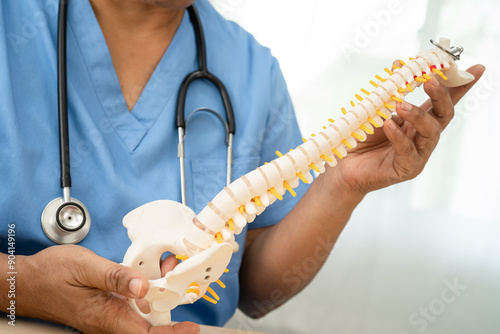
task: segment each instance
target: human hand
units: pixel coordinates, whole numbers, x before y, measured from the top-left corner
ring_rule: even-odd
[[[18,265],[18,280],[19,288],[17,310],[19,315],[44,319],[73,327],[85,333],[125,333],[143,334],[147,333],[156,334],[184,334],[199,333],[200,329],[197,324],[186,322],[180,323],[173,326],[152,326],[130,308],[127,302],[117,295],[136,299],[144,297],[148,291],[149,283],[142,273],[98,256],[90,250],[79,246],[69,245],[50,247],[34,255],[22,258]],[[174,261],[164,261],[162,268],[163,274],[175,265]]]
[[[439,140],[441,132],[445,129],[454,116],[454,106],[479,79],[482,75],[485,69],[483,65],[475,65],[467,70],[476,77],[473,81],[463,86],[447,88],[434,78],[424,84],[424,89],[430,99],[419,107],[406,102],[396,104],[396,113],[391,120],[386,120],[382,129],[376,129],[375,134],[369,136],[365,142],[359,143],[355,149],[350,150],[348,155],[334,168],[329,168],[324,178],[333,179],[345,189],[364,195],[375,190],[416,177],[423,169]]]

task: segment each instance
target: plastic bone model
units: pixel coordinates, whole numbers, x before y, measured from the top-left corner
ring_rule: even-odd
[[[424,51],[407,63],[400,61],[401,66],[393,66],[393,70],[385,69],[389,76],[385,78],[376,75],[377,81],[369,81],[375,88],[372,92],[362,89],[365,99],[356,93],[357,104],[351,101],[352,108],[348,111],[342,108],[344,116],[325,127],[323,131],[284,155],[278,152],[278,158],[242,176],[218,193],[198,215],[182,204],[171,201],[157,201],[146,204],[127,214],[123,221],[132,243],[125,256],[123,264],[139,270],[150,280],[150,287],[145,299],[149,302],[150,312],[146,314],[140,311],[135,300],[129,300],[131,307],[153,325],[170,324],[170,310],[181,304],[192,303],[202,297],[215,304],[219,297],[208,285],[216,281],[222,288],[226,286],[218,279],[224,273],[233,253],[234,235],[241,233],[247,222],[251,222],[277,199],[281,200],[287,190],[295,197],[294,188],[298,186],[300,180],[306,183],[312,182],[311,170],[321,173],[325,171],[324,161],[332,167],[347,154],[346,148],[356,148],[357,140],[364,141],[367,133],[372,135],[374,127],[381,127],[384,119],[389,119],[397,101],[401,102],[406,95],[424,82],[431,79],[430,75],[435,72],[435,77],[448,87],[460,86],[475,79],[470,73],[458,70],[455,61],[459,59],[462,48],[450,48],[450,40],[442,38],[433,50]],[[169,251],[183,261],[162,278],[159,263],[162,254]],[[208,291],[215,299],[204,295]]]

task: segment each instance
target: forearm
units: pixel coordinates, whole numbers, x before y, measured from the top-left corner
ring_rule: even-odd
[[[19,266],[25,257],[23,256],[17,256],[1,253],[0,254],[0,311],[8,314],[19,315],[19,305],[18,301],[19,297]]]
[[[9,305],[9,289],[10,283],[6,280],[9,278],[7,274],[9,272],[8,267],[8,255],[0,252],[0,265],[1,263],[0,270],[0,310],[3,312],[7,312],[6,310]]]
[[[318,177],[304,196],[290,213],[279,223],[263,232],[248,248],[245,253],[240,274],[241,288],[240,307],[244,312],[253,317],[259,317],[285,302],[305,287],[312,279],[323,265],[336,241],[349,219],[354,209],[365,196],[352,190],[348,191],[337,182],[332,182],[332,170],[330,175],[323,174]]]

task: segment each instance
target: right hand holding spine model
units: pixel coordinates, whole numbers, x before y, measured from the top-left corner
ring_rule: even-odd
[[[342,109],[344,116],[335,121],[330,119],[330,124],[319,133],[284,155],[277,151],[278,158],[242,176],[226,187],[197,215],[190,209],[179,203],[171,201],[158,201],[146,204],[130,212],[123,220],[132,243],[125,256],[123,264],[141,270],[150,279],[150,288],[146,298],[150,304],[151,312],[145,315],[138,308],[134,300],[130,300],[131,307],[153,325],[170,324],[170,310],[181,304],[192,303],[201,298],[215,304],[219,297],[209,285],[216,281],[223,289],[224,285],[219,279],[230,261],[235,243],[233,235],[241,233],[247,222],[251,222],[277,199],[282,200],[286,190],[295,196],[294,188],[298,186],[300,180],[306,183],[312,182],[311,170],[321,173],[325,172],[324,161],[332,167],[337,164],[337,159],[343,159],[347,154],[346,148],[353,148],[369,134],[373,134],[373,127],[383,126],[383,119],[390,118],[397,102],[402,102],[406,95],[434,76],[448,87],[462,86],[475,78],[469,73],[458,69],[454,61],[459,59],[462,48],[451,48],[449,39],[441,38],[435,49],[422,52],[407,63],[401,62],[401,66],[393,66],[393,70],[385,69],[389,76],[385,78],[376,75],[377,81],[369,81],[375,88],[372,92],[362,89],[365,98],[356,93],[357,103],[351,102],[350,110]],[[183,261],[172,271],[162,278],[159,265],[161,255],[168,250]],[[207,291],[212,297],[205,295]]]

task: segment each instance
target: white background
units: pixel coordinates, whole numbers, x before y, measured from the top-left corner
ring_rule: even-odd
[[[389,67],[394,59],[405,59],[431,46],[428,40],[445,36],[466,49],[458,66],[464,68],[479,62],[486,65],[487,71],[484,78],[456,108],[457,116],[443,135],[441,142],[423,173],[417,179],[369,195],[356,211],[320,273],[306,289],[292,300],[263,319],[253,321],[239,313],[229,322],[228,327],[272,333],[334,333],[409,334],[418,333],[491,334],[500,332],[500,152],[498,136],[500,115],[495,98],[500,90],[500,21],[500,0],[431,0],[400,1],[382,0],[361,1],[307,0],[211,0],[212,4],[226,17],[237,22],[250,32],[278,58],[287,81],[301,129],[306,136],[321,129],[328,117],[339,118],[341,107],[347,105],[360,88],[370,89],[368,82],[376,74],[384,75],[383,68]],[[408,98],[410,102],[418,104],[426,98],[421,89]],[[454,292],[448,288],[456,283],[461,287]]]

